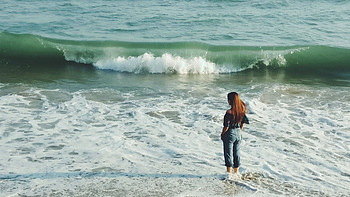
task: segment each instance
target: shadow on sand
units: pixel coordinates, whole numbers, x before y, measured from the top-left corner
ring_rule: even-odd
[[[172,174],[168,173],[160,174],[133,173],[117,172],[84,172],[78,171],[80,172],[53,172],[39,173],[17,174],[0,174],[0,180],[4,180],[9,179],[13,180],[24,179],[44,179],[67,178],[93,178],[97,177],[110,178],[128,177],[131,178],[189,178],[193,179],[200,178],[217,178],[222,179],[224,175],[216,174],[206,175],[184,174]]]

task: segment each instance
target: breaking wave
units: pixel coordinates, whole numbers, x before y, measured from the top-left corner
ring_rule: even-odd
[[[11,65],[12,61],[25,65],[31,65],[46,66],[63,64],[67,62],[71,62],[93,66],[98,69],[106,69],[120,72],[139,73],[191,74],[208,74],[229,73],[238,72],[250,69],[269,68],[282,68],[294,70],[315,70],[350,71],[350,49],[325,46],[243,46],[213,45],[197,42],[171,42],[167,43],[161,42],[133,42],[111,41],[78,41],[54,39],[30,34],[16,34],[4,32],[0,34],[0,63],[3,65]]]

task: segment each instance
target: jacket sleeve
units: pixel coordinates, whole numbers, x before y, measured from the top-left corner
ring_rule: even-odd
[[[227,112],[224,117],[223,127],[224,126],[225,127],[229,127],[230,123],[230,122]]]
[[[249,124],[249,120],[247,116],[245,114],[242,119],[241,123]]]

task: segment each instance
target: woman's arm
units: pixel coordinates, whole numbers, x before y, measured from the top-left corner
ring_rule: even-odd
[[[246,115],[244,115],[241,122],[240,127],[241,131],[243,128],[245,123],[248,124],[249,124],[249,120]]]
[[[221,135],[221,140],[224,134],[225,134],[228,129],[228,127],[223,127],[223,129]]]

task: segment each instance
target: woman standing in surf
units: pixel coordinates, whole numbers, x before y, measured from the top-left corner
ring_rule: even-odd
[[[234,169],[234,175],[239,176],[240,156],[239,149],[240,151],[240,145],[242,137],[241,138],[240,130],[242,130],[245,123],[249,124],[249,121],[245,114],[247,110],[247,105],[241,100],[236,92],[232,92],[227,95],[229,105],[232,107],[226,111],[224,118],[223,129],[221,134],[221,138],[223,142],[225,165],[227,167],[227,171],[230,175],[232,172],[232,166]]]

